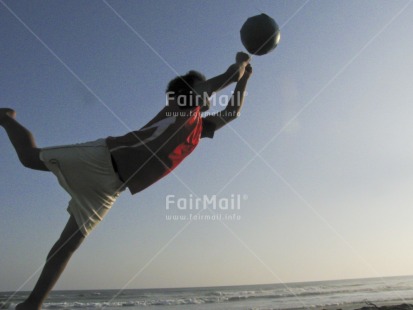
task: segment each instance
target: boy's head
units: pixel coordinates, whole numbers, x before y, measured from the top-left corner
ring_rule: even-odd
[[[192,70],[186,74],[182,76],[178,76],[169,82],[166,91],[168,98],[173,98],[177,105],[182,109],[191,109],[197,106],[202,105],[201,110],[205,111],[209,109],[209,103],[207,99],[200,101],[203,97],[197,96],[194,90],[194,86],[198,83],[206,81],[205,76],[199,72]]]

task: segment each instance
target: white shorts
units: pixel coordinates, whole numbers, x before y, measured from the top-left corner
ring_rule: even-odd
[[[118,196],[124,189],[123,183],[119,178],[113,167],[110,154],[103,138],[95,141],[86,143],[53,147],[43,148],[40,153],[40,158],[45,164],[48,169],[54,173],[58,180],[60,185],[68,192],[71,197],[67,210],[75,219],[82,234],[86,237],[91,231],[103,218],[110,209]]]

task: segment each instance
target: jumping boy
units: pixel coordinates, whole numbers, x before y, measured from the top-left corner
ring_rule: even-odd
[[[138,193],[172,171],[197,145],[200,139],[204,137],[212,138],[216,131],[238,116],[243,103],[247,82],[252,73],[248,54],[238,53],[236,57],[236,63],[230,66],[226,72],[208,80],[201,74],[193,70],[169,82],[167,89],[167,104],[150,122],[140,129],[119,137],[110,137],[80,144],[46,148],[38,148],[32,134],[16,120],[16,112],[8,108],[0,108],[0,125],[5,129],[21,163],[26,167],[37,170],[54,172],[61,186],[72,196],[67,209],[70,217],[60,237],[50,251],[40,276],[33,290],[27,299],[16,306],[16,310],[33,309],[41,309],[42,304],[62,273],[72,255],[92,229],[100,222],[111,207],[120,193],[127,187],[132,194]],[[201,112],[209,109],[209,96],[236,81],[235,90],[225,109],[217,113],[201,118]]]

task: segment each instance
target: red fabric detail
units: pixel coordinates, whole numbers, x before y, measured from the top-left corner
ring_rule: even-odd
[[[197,107],[193,112],[192,110],[193,115],[187,120],[185,127],[193,127],[191,133],[190,131],[188,135],[184,142],[178,145],[168,156],[171,161],[171,165],[160,178],[164,177],[177,167],[183,160],[187,156],[195,149],[199,142],[202,130],[202,122],[200,110],[200,107]]]

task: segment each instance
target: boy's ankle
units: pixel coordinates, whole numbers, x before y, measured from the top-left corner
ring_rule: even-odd
[[[41,310],[41,306],[30,304],[29,302],[25,301],[19,304],[15,307],[15,310]]]

